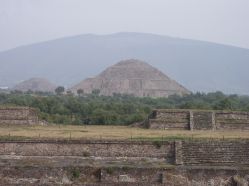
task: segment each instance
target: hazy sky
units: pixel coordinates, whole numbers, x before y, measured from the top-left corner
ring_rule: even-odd
[[[0,50],[4,50],[18,46],[61,37],[88,33],[107,34],[124,31],[154,33],[176,37],[187,38],[210,41],[249,48],[249,0],[0,0]]]

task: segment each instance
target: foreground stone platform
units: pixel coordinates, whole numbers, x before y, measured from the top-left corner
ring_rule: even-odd
[[[15,140],[0,140],[0,185],[87,185],[190,185],[218,185],[248,185],[249,181],[249,140],[199,140],[153,141],[132,141],[124,140],[122,141],[104,140]]]
[[[157,186],[166,185],[187,185],[191,186],[194,185],[198,186],[207,185],[236,185],[240,183],[248,184],[249,167],[245,167],[242,169],[218,166],[215,167],[211,166],[207,167],[183,166],[171,166],[162,168],[158,167],[149,167],[147,168],[135,167],[136,163],[134,161],[134,166],[129,166],[121,164],[99,166],[87,166],[81,163],[82,159],[80,160],[76,158],[73,159],[69,158],[61,159],[59,158],[55,160],[47,157],[40,158],[38,157],[29,157],[29,163],[27,164],[27,159],[23,159],[19,157],[14,161],[5,159],[5,164],[1,163],[0,176],[1,176],[0,185],[25,185],[29,186],[42,185],[108,185],[159,185]],[[65,164],[66,160],[69,162]]]

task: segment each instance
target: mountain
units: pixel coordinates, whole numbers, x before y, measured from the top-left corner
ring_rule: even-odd
[[[185,87],[192,91],[202,91],[206,92],[220,90],[228,93],[249,94],[249,73],[247,72],[249,68],[249,50],[241,48],[200,41],[175,38],[157,35],[140,33],[117,33],[109,35],[96,35],[88,34],[58,39],[46,42],[19,47],[8,51],[0,52],[0,86],[12,86],[22,80],[28,79],[32,77],[44,77],[58,84],[68,87],[88,77],[92,77],[118,61],[125,59],[140,59],[149,63],[174,79]]]
[[[111,96],[115,93],[125,94],[129,94],[140,97],[148,96],[149,97],[167,97],[170,95],[176,94],[180,95],[189,94],[190,92],[182,86],[175,81],[171,79],[160,71],[148,64],[142,61],[131,59],[122,61],[108,68],[94,78],[84,80],[77,85],[72,88],[73,92],[77,93],[77,90],[82,89],[86,93],[91,93],[95,90],[100,90],[101,95]]]
[[[24,81],[18,84],[13,87],[13,90],[27,91],[31,90],[32,91],[37,91],[50,92],[54,92],[57,86],[54,84],[45,79],[41,78],[31,78],[31,79]]]

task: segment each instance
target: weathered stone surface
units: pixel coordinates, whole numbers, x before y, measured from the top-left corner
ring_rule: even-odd
[[[181,151],[182,155],[182,160],[183,164],[188,165],[218,165],[223,166],[227,165],[237,167],[249,166],[249,141],[247,140],[240,140],[236,141],[222,140],[218,141],[214,140],[215,141],[183,141],[182,143],[182,147]]]
[[[147,128],[160,129],[170,129],[185,130],[189,130],[190,128],[189,122],[190,118],[190,114],[188,110],[168,110],[166,109],[162,110],[158,109],[160,110],[154,110],[150,116],[149,116],[147,121],[145,121],[146,126]]]
[[[193,112],[193,129],[196,130],[212,130],[213,128],[213,113],[210,111],[197,111]]]
[[[143,126],[147,128],[162,129],[188,130],[249,130],[249,112],[222,111],[213,111],[191,110],[184,110],[178,109],[174,110],[168,109],[159,110],[154,110],[144,122]]]
[[[182,165],[183,163],[183,157],[182,148],[183,150],[182,145],[182,141],[175,141],[175,164],[178,165]]]
[[[125,94],[129,94],[140,97],[167,97],[174,94],[181,95],[189,94],[190,92],[184,87],[168,77],[160,71],[148,64],[144,62],[137,60],[128,60],[122,61],[108,68],[100,74],[94,78],[90,78],[85,80],[81,82],[76,86],[72,87],[72,91],[76,93],[78,89],[84,90],[84,93],[92,93],[92,91],[98,89],[101,95],[111,96],[115,93]]]
[[[230,169],[226,170],[221,167],[203,169],[203,168],[184,167],[176,168],[175,167],[162,169],[158,168],[149,169],[145,168],[126,168],[112,167],[111,169],[108,167],[104,167],[100,168],[96,167],[34,167],[1,167],[0,172],[0,185],[23,185],[28,186],[35,185],[77,185],[98,186],[102,185],[115,186],[164,186],[162,185],[172,186],[235,186],[233,185],[247,186],[248,182],[249,170]]]
[[[38,119],[38,115],[37,110],[27,107],[0,107],[0,126],[1,124],[14,125],[22,125],[27,124],[31,125],[40,123],[39,122]]]
[[[159,148],[155,143],[151,142],[115,142],[91,141],[93,142],[85,141],[72,141],[69,143],[57,141],[46,141],[14,142],[0,142],[0,155],[8,155],[31,156],[69,156],[90,157],[94,157],[125,158],[150,158],[161,159],[166,162],[174,162],[174,142],[162,142]]]
[[[249,113],[247,112],[237,112],[227,111],[229,112],[221,111],[217,111],[215,114],[216,121],[216,125],[218,129],[223,130],[232,130],[236,129],[245,130],[249,130]]]
[[[101,160],[119,160],[126,160],[150,162],[157,162],[159,163],[163,161],[168,164],[187,165],[227,165],[240,166],[245,165],[249,166],[249,140],[203,140],[169,141],[160,142],[160,147],[156,144],[158,143],[146,141],[142,142],[124,141],[115,141],[117,142],[106,141],[102,142],[98,141],[68,141],[70,142],[62,141],[39,141],[34,140],[30,141],[0,141],[0,156],[35,156],[68,157],[74,156],[72,157],[90,158],[94,157]]]
[[[193,141],[189,141],[163,142],[160,148],[152,142],[114,141],[84,141],[74,140],[70,141],[60,140],[52,140],[12,141],[0,140],[0,185],[90,185],[94,186],[101,185],[118,185],[123,186],[144,185],[142,186],[160,185],[206,186],[210,185],[217,186],[248,185],[249,177],[249,141],[207,141],[203,140]],[[77,153],[82,152],[88,148],[89,158]],[[167,162],[167,157],[171,157],[174,161]],[[122,151],[118,154],[115,152]]]

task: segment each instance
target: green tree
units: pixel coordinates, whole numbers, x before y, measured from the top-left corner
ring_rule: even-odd
[[[77,92],[78,96],[82,96],[84,94],[84,90],[82,89],[78,89]]]
[[[100,90],[98,89],[94,89],[92,92],[92,94],[98,96],[100,94]]]
[[[221,100],[215,105],[215,109],[220,110],[232,110],[232,103],[230,99],[228,98],[224,98],[226,99]]]
[[[198,93],[182,96],[173,95],[166,98],[152,98],[148,97],[144,98],[135,97],[130,95],[116,94],[113,97],[109,96],[98,96],[91,94],[84,96],[69,96],[67,95],[55,96],[49,93],[43,93],[35,92],[32,94],[25,94],[21,92],[14,92],[10,93],[0,93],[0,105],[19,106],[25,106],[37,108],[40,112],[41,118],[51,123],[78,124],[107,124],[126,125],[138,122],[143,121],[153,109],[170,109],[177,108],[204,109],[233,110],[242,111],[249,111],[249,96],[230,95],[226,95],[221,92],[209,93],[208,94],[202,93]],[[99,90],[93,92],[98,95],[99,94]],[[64,91],[57,91],[61,95]]]
[[[55,90],[56,94],[58,95],[62,95],[65,90],[66,89],[62,86],[58,86]]]

